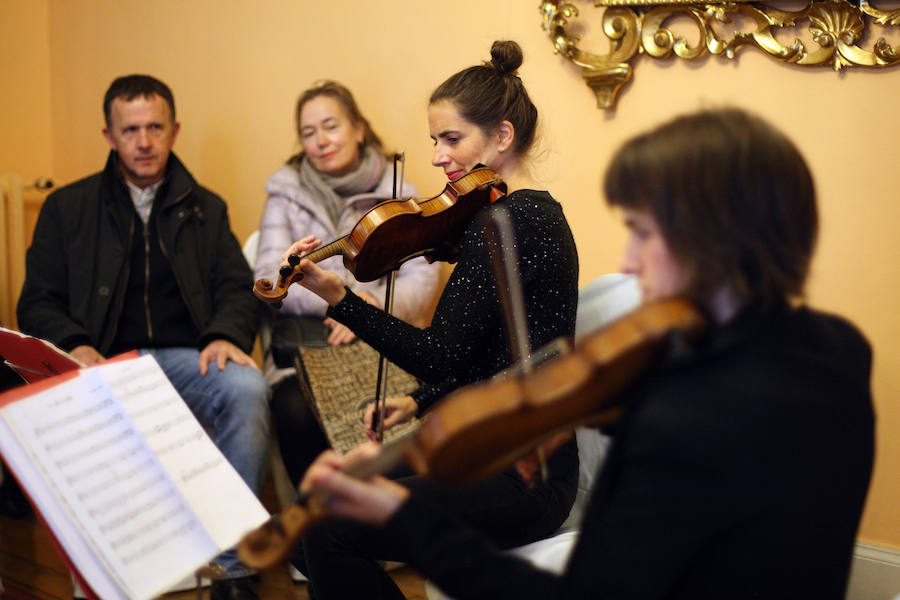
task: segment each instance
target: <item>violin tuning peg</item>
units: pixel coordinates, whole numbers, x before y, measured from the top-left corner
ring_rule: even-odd
[[[300,263],[300,256],[296,254],[292,254],[288,256],[288,260],[289,264],[293,267]]]
[[[279,274],[283,280],[285,280],[292,275],[293,271],[293,266],[284,265],[279,270]]]

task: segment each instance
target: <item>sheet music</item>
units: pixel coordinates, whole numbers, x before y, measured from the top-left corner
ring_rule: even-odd
[[[27,448],[33,462],[45,475],[63,508],[82,531],[130,598],[152,598],[218,552],[217,547],[183,497],[97,369],[91,369],[70,381],[8,405],[3,410],[5,420]]]
[[[151,356],[144,356],[138,359],[101,366],[99,369],[118,398],[191,506],[219,549],[223,550],[235,545],[243,534],[265,522],[270,517],[266,510],[214,444]]]
[[[101,598],[153,598],[237,542],[245,532],[262,524],[269,514],[208,437],[151,355],[83,370],[80,376],[6,405],[0,412],[0,447],[74,565]]]
[[[93,557],[94,549],[86,541],[72,522],[64,508],[58,503],[53,490],[46,482],[40,472],[30,468],[33,460],[19,443],[14,433],[3,419],[0,419],[0,443],[2,447],[4,459],[17,474],[18,479],[38,509],[59,543],[85,579],[90,582],[94,591],[100,598],[113,600],[126,599],[120,583]]]

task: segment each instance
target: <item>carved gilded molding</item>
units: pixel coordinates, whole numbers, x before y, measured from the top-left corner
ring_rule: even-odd
[[[900,63],[900,53],[882,37],[875,42],[871,51],[858,46],[870,24],[875,23],[887,29],[900,27],[900,10],[884,11],[875,8],[866,0],[812,0],[803,10],[788,11],[745,0],[717,1],[665,0],[594,0],[594,7],[606,7],[602,19],[602,31],[609,41],[609,53],[601,55],[579,49],[580,35],[568,31],[569,21],[579,17],[579,11],[572,3],[555,0],[543,0],[540,6],[544,28],[553,43],[554,51],[581,68],[583,78],[596,95],[599,108],[610,108],[615,105],[617,93],[632,76],[632,60],[642,53],[654,58],[679,57],[691,61],[710,54],[733,59],[742,47],[752,47],[781,62],[809,67],[830,66],[837,72],[846,67],[888,67]],[[671,17],[687,17],[699,32],[699,41],[693,45],[664,25]],[[807,20],[813,43],[805,44],[796,38],[788,47],[777,40],[775,35],[782,29],[801,25]],[[735,22],[735,16],[750,24],[752,31],[733,29],[727,34],[721,32]]]

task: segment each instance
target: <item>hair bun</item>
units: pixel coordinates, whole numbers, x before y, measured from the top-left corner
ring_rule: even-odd
[[[517,42],[511,40],[499,41],[494,42],[491,48],[491,63],[500,75],[515,74],[516,70],[520,67],[523,61],[522,49]]]

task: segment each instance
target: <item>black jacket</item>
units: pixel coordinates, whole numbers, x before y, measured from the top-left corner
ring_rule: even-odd
[[[87,343],[106,355],[114,339],[122,311],[129,272],[135,218],[133,204],[118,168],[118,155],[112,151],[103,171],[64,187],[49,196],[42,207],[26,259],[26,278],[16,311],[21,331],[49,340],[66,350]],[[225,203],[219,197],[199,185],[175,155],[169,155],[165,181],[159,192],[155,214],[162,247],[176,277],[177,287],[199,333],[195,346],[200,349],[214,339],[227,339],[249,353],[258,327],[258,304],[251,291],[253,277],[230,226]]]
[[[870,388],[871,348],[857,330],[843,319],[802,308],[766,317],[750,309],[733,321],[712,331],[705,343],[650,372],[632,392],[588,505],[577,544],[561,577],[538,570],[515,556],[497,554],[484,540],[412,497],[388,525],[391,534],[409,542],[413,565],[456,598],[655,600],[843,599],[858,526],[872,470],[874,446],[874,420]]]

